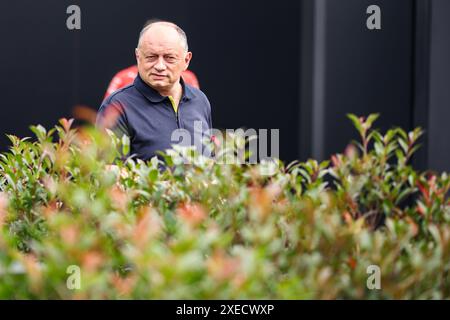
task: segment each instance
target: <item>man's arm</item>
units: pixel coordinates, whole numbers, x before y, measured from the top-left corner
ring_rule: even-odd
[[[209,129],[213,129],[212,124],[212,123],[211,106],[209,100],[206,96],[205,94],[204,97],[206,102],[207,110],[206,109],[207,114],[207,118]]]
[[[106,128],[111,129],[120,139],[124,134],[130,137],[130,133],[128,128],[126,115],[123,108],[119,103],[115,102],[102,104],[97,114],[96,123],[96,127],[100,129],[104,129]]]

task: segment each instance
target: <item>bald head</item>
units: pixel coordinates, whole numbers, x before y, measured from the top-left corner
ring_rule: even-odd
[[[183,48],[186,53],[188,50],[188,46],[187,37],[184,31],[180,27],[175,24],[171,22],[163,21],[151,21],[146,23],[140,33],[137,47],[140,48],[143,41],[151,41],[154,39],[164,39],[168,41],[174,42],[178,42]]]

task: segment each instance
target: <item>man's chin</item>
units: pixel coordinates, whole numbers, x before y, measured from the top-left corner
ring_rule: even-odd
[[[156,80],[158,81],[150,81],[148,82],[150,86],[156,89],[164,89],[168,87],[168,83],[165,81],[160,81]]]

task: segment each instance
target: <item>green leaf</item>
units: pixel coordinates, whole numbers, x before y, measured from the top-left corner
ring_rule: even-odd
[[[356,115],[352,114],[347,114],[347,116],[352,122],[354,126],[360,134],[361,135],[363,134],[363,130],[361,121],[360,120]]]
[[[39,124],[39,125],[30,127],[31,131],[35,134],[39,141],[42,142],[46,139],[47,135],[47,131],[46,130],[43,126]]]
[[[408,153],[408,148],[409,150],[408,144],[404,141],[406,140],[400,139],[399,138],[398,142],[400,145],[405,155]]]
[[[384,149],[383,145],[379,142],[375,142],[374,144],[374,148],[377,155],[382,155],[384,153]]]
[[[122,149],[123,155],[128,155],[130,151],[130,140],[128,136],[127,135],[123,135],[121,141],[122,145]]]
[[[372,127],[373,123],[378,119],[379,115],[378,113],[376,114],[370,114],[367,119],[365,123],[367,124],[368,128]]]
[[[391,129],[389,130],[388,130],[383,139],[385,145],[386,145],[392,141],[395,136],[397,132],[397,130]]]
[[[158,170],[154,170],[156,169],[152,170],[149,173],[149,180],[152,182],[156,182],[156,181],[158,177]]]

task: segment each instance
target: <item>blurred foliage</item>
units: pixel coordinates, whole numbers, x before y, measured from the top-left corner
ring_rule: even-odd
[[[360,136],[360,141],[349,145],[343,154],[332,155],[331,161],[319,163],[312,159],[303,163],[295,162],[286,166],[280,161],[255,164],[224,163],[198,154],[193,148],[174,147],[163,155],[165,165],[156,157],[149,162],[123,157],[130,150],[127,138],[120,139],[111,132],[101,132],[92,127],[72,128],[72,120],[61,119],[59,125],[49,131],[41,126],[30,127],[37,139],[21,138],[10,135],[10,151],[0,155],[0,299],[258,299],[438,299],[450,297],[450,180],[447,173],[417,172],[409,164],[422,131],[418,129],[408,133],[396,127],[383,134],[371,128],[378,115],[361,118],[349,115]],[[225,143],[215,142],[216,155],[232,157],[242,146],[241,137],[234,136]],[[370,290],[367,286],[369,265],[379,265],[381,273],[381,290]],[[72,275],[69,266],[79,266],[81,274],[80,289],[73,289],[67,285]]]

